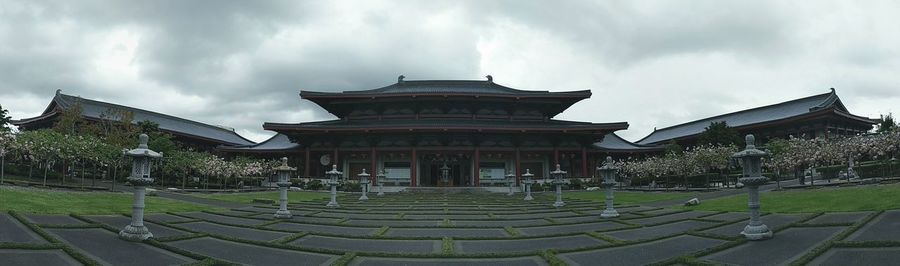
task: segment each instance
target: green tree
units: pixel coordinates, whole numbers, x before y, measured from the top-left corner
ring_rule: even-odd
[[[173,136],[167,133],[163,132],[159,130],[159,124],[153,121],[145,120],[137,123],[137,127],[139,128],[141,133],[148,135],[149,139],[148,145],[150,149],[158,152],[169,153],[177,149],[178,148],[176,144],[173,140]]]
[[[886,115],[881,115],[878,124],[877,129],[877,133],[881,133],[888,132],[895,130],[899,127],[898,125],[893,118],[891,113],[890,113]]]
[[[738,134],[737,131],[727,125],[725,121],[719,122],[712,122],[698,138],[698,145],[714,145],[719,146],[736,145],[740,143],[741,139]]]
[[[674,154],[679,155],[683,153],[683,147],[680,145],[674,140],[670,140],[670,142],[665,145],[665,154]]]
[[[82,115],[83,108],[80,103],[76,102],[75,104],[71,106],[66,110],[64,110],[59,119],[54,123],[53,130],[59,133],[67,135],[74,135],[82,133],[81,131],[86,123]]]
[[[8,114],[8,110],[4,109],[1,104],[0,106],[0,133],[11,132],[11,127],[10,129],[9,125],[11,122],[11,118]]]

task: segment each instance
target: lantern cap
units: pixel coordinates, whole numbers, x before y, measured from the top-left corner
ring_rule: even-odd
[[[566,171],[561,170],[560,165],[561,164],[556,164],[556,170],[552,171],[551,174],[556,175],[563,175],[567,173]]]
[[[139,143],[138,148],[129,150],[124,150],[124,155],[134,157],[142,157],[161,158],[162,154],[149,149],[147,144],[149,140],[148,135],[144,134],[140,134],[139,139]]]
[[[274,168],[275,171],[294,171],[297,169],[288,166],[288,161],[287,157],[282,157],[281,160],[281,165],[277,167]]]
[[[607,156],[602,166],[598,167],[598,170],[618,170],[619,168],[620,167],[616,166],[614,162],[610,156]]]
[[[530,169],[526,169],[526,173],[521,176],[525,177],[529,177],[529,178],[534,176],[534,174],[530,173]]]
[[[733,154],[732,157],[736,158],[751,157],[763,157],[768,155],[768,153],[762,150],[756,149],[755,144],[755,138],[751,133],[745,136],[746,145],[745,149],[739,152]]]
[[[366,178],[370,177],[370,174],[366,173],[366,169],[364,168],[363,168],[361,173],[356,176],[360,177],[362,180],[362,178]]]
[[[337,170],[337,166],[333,164],[333,167],[331,171],[326,172],[326,174],[331,175],[343,175],[343,173]]]

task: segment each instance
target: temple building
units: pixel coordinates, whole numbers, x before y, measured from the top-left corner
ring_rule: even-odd
[[[711,123],[724,121],[741,135],[754,134],[758,142],[764,142],[773,138],[787,138],[791,136],[802,138],[808,138],[857,135],[870,131],[877,120],[851,114],[841,101],[833,88],[830,92],[770,105],[715,116],[659,129],[655,129],[652,133],[636,142],[640,145],[662,145],[674,141],[683,146],[692,146],[696,144],[698,138]]]
[[[219,126],[210,125],[173,116],[136,108],[64,94],[59,90],[40,116],[12,121],[13,125],[24,131],[53,127],[63,113],[76,105],[80,105],[83,118],[91,123],[109,119],[118,120],[123,111],[131,114],[133,123],[144,121],[152,121],[158,124],[160,131],[171,134],[175,140],[184,146],[202,150],[212,151],[221,146],[243,146],[256,144],[255,143],[239,135],[232,129]]]
[[[571,177],[592,177],[599,161],[611,152],[631,152],[635,150],[660,150],[655,147],[632,144],[613,135],[614,131],[627,129],[626,122],[594,123],[552,119],[572,105],[591,96],[590,90],[556,92],[513,89],[494,83],[490,76],[485,80],[405,80],[401,75],[397,83],[376,89],[334,92],[300,91],[300,98],[313,102],[338,118],[333,120],[298,123],[264,123],[263,128],[279,133],[271,139],[259,144],[240,147],[224,147],[222,151],[245,154],[278,152],[291,155],[304,177],[319,177],[336,165],[348,178],[353,178],[364,169],[387,172],[388,183],[404,186],[478,186],[500,183],[512,173],[518,178],[528,170],[538,178],[547,177],[558,163]],[[615,138],[604,141],[609,134]]]

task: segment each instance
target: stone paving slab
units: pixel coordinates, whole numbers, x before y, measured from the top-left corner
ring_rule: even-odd
[[[12,249],[6,250],[0,249],[0,265],[10,266],[27,265],[83,265],[62,250],[34,250]]]
[[[854,233],[847,239],[851,241],[883,241],[887,240],[894,241],[900,240],[900,210],[893,210],[884,212]]]
[[[668,214],[674,213],[681,212],[681,210],[667,209],[658,209],[656,210],[642,211],[638,211],[636,212],[642,214],[646,215],[653,216]]]
[[[807,215],[789,214],[771,214],[760,217],[761,219],[772,231],[780,227],[803,219]],[[742,221],[703,231],[703,232],[725,236],[740,236],[740,234],[749,222],[749,219]]]
[[[807,227],[803,228],[790,228],[779,232],[771,239],[763,241],[750,241],[742,245],[704,257],[704,259],[719,262],[730,264],[745,265],[778,265],[786,264],[798,259],[821,243],[843,231],[847,227]]]
[[[443,220],[356,220],[352,219],[341,224],[345,225],[366,226],[381,227],[381,226],[404,227],[434,227],[439,226],[443,224]]]
[[[892,247],[888,248],[832,248],[809,263],[809,265],[833,265],[837,266],[854,265],[897,265],[900,260],[900,247]]]
[[[0,237],[0,242],[34,243],[47,243],[44,239],[32,231],[13,217],[5,213],[0,213]]]
[[[733,221],[744,220],[749,219],[749,213],[745,212],[729,212],[725,213],[719,214],[703,217],[702,219],[718,220],[721,221],[728,222]]]
[[[611,232],[603,233],[605,234],[623,240],[634,241],[646,239],[650,239],[679,234],[691,230],[716,225],[716,223],[700,221],[688,220],[687,221],[683,221],[659,225]]]
[[[557,256],[570,265],[597,265],[599,262],[607,265],[642,265],[665,260],[717,246],[725,243],[728,241],[685,235],[647,243],[613,248],[558,254]]]
[[[541,258],[536,256],[531,257],[509,258],[489,258],[467,259],[460,258],[448,259],[425,259],[403,258],[358,257],[347,265],[355,266],[361,265],[378,266],[394,266],[398,265],[413,266],[471,266],[525,266],[529,265],[544,266],[549,264]]]
[[[156,213],[158,214],[145,214],[145,220],[149,220],[162,222],[167,223],[191,221],[195,219],[193,219],[169,214],[160,213]]]
[[[523,234],[532,236],[547,235],[580,232],[600,231],[627,227],[627,226],[619,223],[611,222],[598,222],[594,223],[575,224],[565,225],[556,225],[536,227],[530,227],[516,228]]]
[[[604,245],[609,243],[586,235],[575,235],[569,236],[543,238],[504,240],[454,240],[454,251],[460,253],[468,254],[473,253],[489,253],[512,252],[525,252],[542,250],[547,249],[568,249]]]
[[[857,222],[861,220],[873,212],[845,212],[843,213],[826,213],[805,222],[807,224],[823,224],[846,223],[853,223]]]
[[[566,219],[575,219],[587,217],[592,217],[599,218],[603,210],[594,210],[592,211],[584,211],[582,215],[590,215],[588,216],[571,217],[559,218],[554,218],[559,221],[563,221]],[[620,215],[617,219],[626,219],[637,218],[650,217],[652,216],[638,214],[633,212],[625,212],[617,210]]]
[[[324,236],[308,235],[288,244],[313,248],[319,248],[348,251],[363,252],[378,252],[401,253],[440,253],[442,249],[442,240],[388,240],[343,238]]]
[[[312,215],[312,216],[319,217],[339,218],[362,219],[390,219],[397,218],[399,213],[395,214],[379,214],[357,213],[347,213],[325,212],[321,212]]]
[[[529,220],[498,220],[494,221],[486,220],[451,220],[451,223],[456,226],[488,227],[499,227],[512,226],[516,227],[521,226],[532,226],[547,225],[551,223],[544,219],[531,219]]]
[[[564,217],[568,217],[580,215],[570,211],[562,211],[560,212],[556,212],[534,213],[512,214],[508,215],[494,215],[499,219],[530,219],[545,218]]]
[[[166,265],[181,264],[193,261],[192,259],[161,249],[145,244],[120,240],[117,234],[108,231],[104,229],[95,228],[83,229],[44,229],[71,246],[81,251],[92,258],[105,264],[118,265]]]
[[[446,237],[509,237],[509,236],[504,229],[492,229],[470,228],[441,228],[427,229],[423,228],[419,229],[407,228],[392,228],[387,231],[386,236],[409,237],[433,237],[437,238]]]
[[[131,223],[131,218],[119,215],[104,215],[100,216],[85,216],[87,219],[101,223],[106,224],[115,228],[122,228]],[[156,238],[189,235],[190,233],[145,221],[144,224],[153,235]]]
[[[233,237],[243,239],[261,241],[269,241],[290,235],[290,233],[269,231],[239,227],[222,225],[205,222],[192,222],[190,223],[178,224],[178,226],[186,228],[195,231],[203,232]]]
[[[290,223],[279,223],[267,226],[267,227],[277,229],[297,231],[343,235],[352,236],[365,236],[372,235],[379,228],[371,227],[360,227],[338,226],[334,226],[310,224]]]
[[[185,213],[181,215],[202,220],[220,223],[238,225],[254,226],[264,223],[268,222],[264,220],[246,218],[242,218],[227,216],[213,214],[201,212],[194,212],[190,213]]]
[[[458,219],[466,219],[470,220],[479,219],[489,219],[486,211],[484,214],[464,214],[430,215],[408,214],[403,217],[405,219],[421,219],[426,220],[447,219],[455,220]]]
[[[254,265],[328,265],[339,257],[334,255],[271,248],[205,237],[166,243],[169,245],[197,253],[233,262]]]
[[[58,214],[56,215],[32,214],[24,214],[25,218],[32,222],[36,224],[43,224],[66,225],[82,225],[87,223],[67,215]]]
[[[704,211],[690,211],[688,212],[684,212],[657,216],[645,218],[635,219],[628,220],[629,223],[634,223],[644,225],[656,224],[661,223],[687,219],[710,215],[716,212]]]

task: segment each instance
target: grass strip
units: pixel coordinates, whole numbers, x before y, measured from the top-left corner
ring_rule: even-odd
[[[790,265],[805,265],[810,263],[814,259],[824,253],[831,248],[838,242],[846,238],[870,222],[885,211],[879,211],[869,215],[859,222],[848,228],[834,237],[823,243],[817,246],[812,250],[796,260],[791,262]]]
[[[208,258],[194,262],[185,264],[181,264],[184,266],[223,266],[242,265],[240,264],[234,263],[215,259],[211,258]]]
[[[294,241],[307,235],[309,235],[309,233],[305,232],[301,232],[303,233],[299,233],[291,235],[278,239],[272,241],[270,242],[281,244],[287,244]]]
[[[601,233],[595,232],[587,232],[586,234],[590,236],[604,241],[614,245],[623,244],[627,242],[616,238],[600,234]]]
[[[357,256],[356,253],[352,252],[347,252],[331,264],[333,266],[344,266],[349,265],[350,262]]]
[[[520,237],[522,234],[517,230],[511,226],[507,226],[503,229],[512,237]]]
[[[383,237],[390,228],[390,226],[383,226],[381,227],[373,233],[373,236],[378,237]]]
[[[454,248],[453,241],[452,237],[444,237],[442,240],[442,249],[441,254],[445,254],[445,255],[454,253]]]
[[[567,264],[562,260],[557,257],[555,251],[551,249],[550,249],[542,251],[539,255],[543,258],[543,259],[547,261],[549,265],[554,266],[566,266]]]

